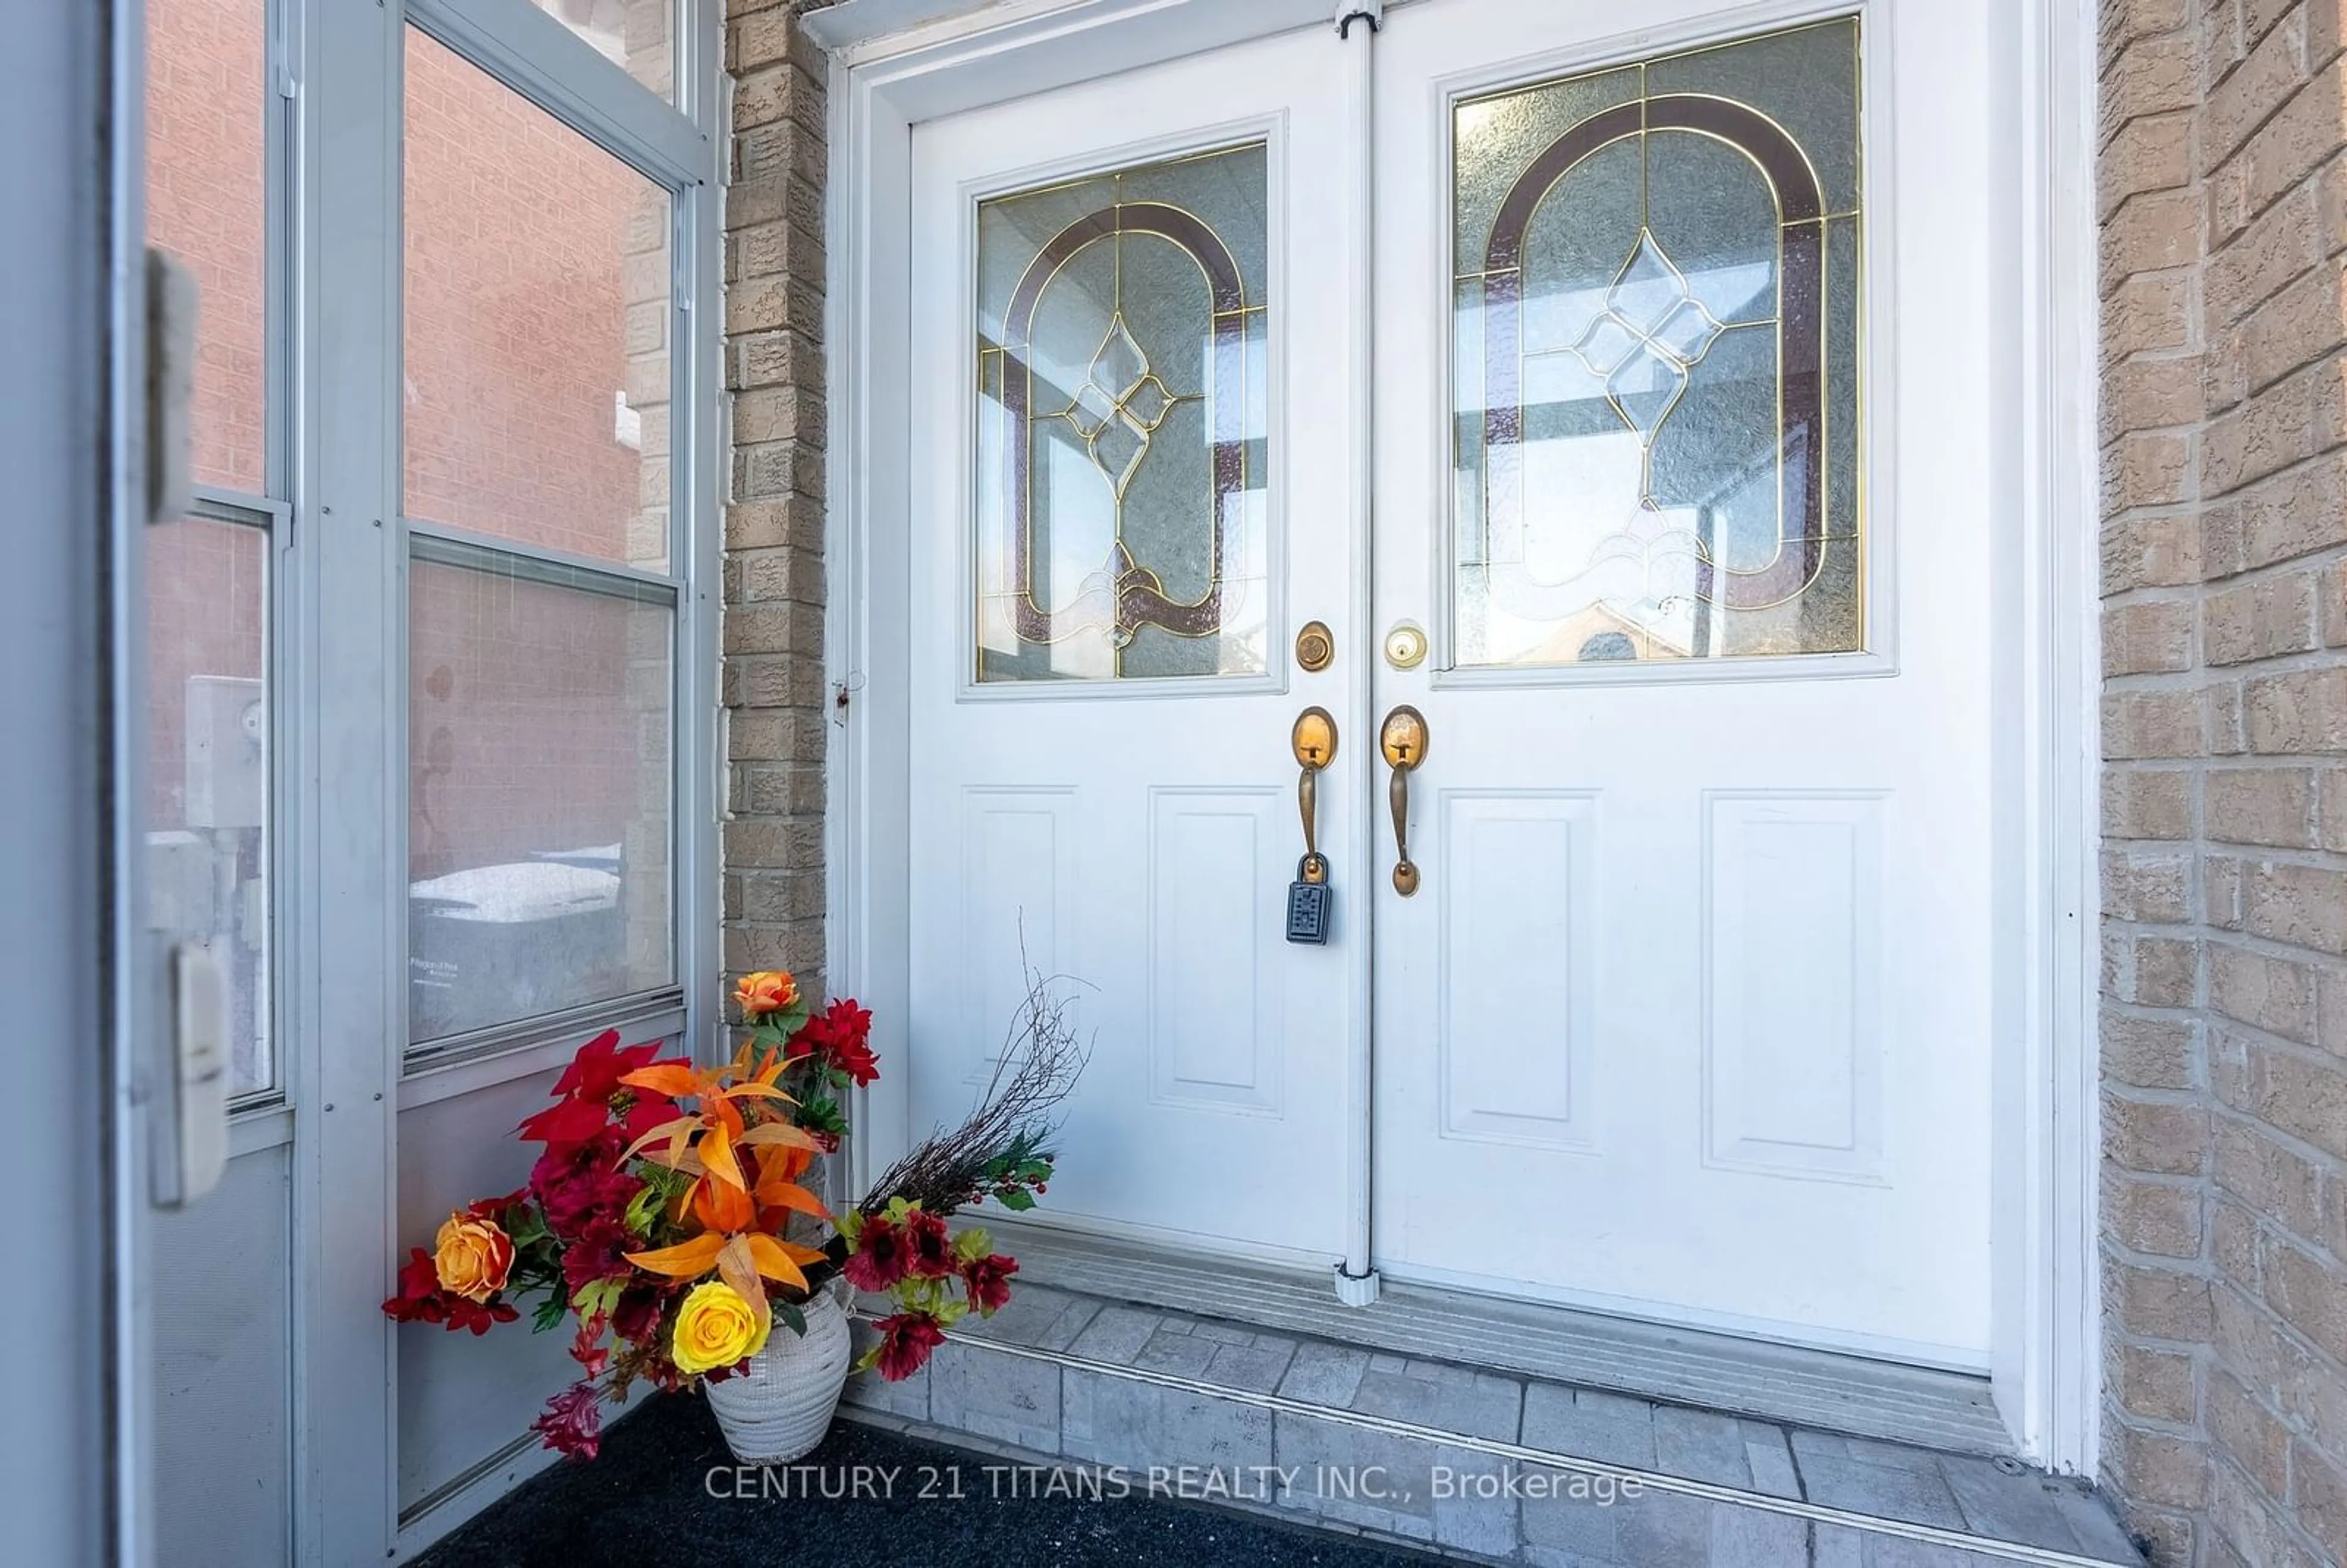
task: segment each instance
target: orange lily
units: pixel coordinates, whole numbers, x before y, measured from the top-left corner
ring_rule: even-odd
[[[638,1268],[686,1280],[716,1269],[722,1278],[751,1303],[763,1323],[768,1315],[764,1280],[806,1289],[801,1265],[817,1262],[824,1255],[775,1235],[794,1211],[828,1222],[830,1214],[816,1197],[796,1181],[823,1145],[811,1134],[784,1121],[747,1122],[742,1102],[793,1101],[774,1084],[784,1064],[771,1050],[753,1067],[747,1045],[733,1062],[715,1070],[702,1070],[673,1063],[646,1067],[622,1076],[621,1082],[697,1102],[699,1108],[645,1132],[621,1158],[637,1154],[695,1178],[679,1201],[679,1216],[689,1215],[702,1226],[702,1234],[677,1245],[624,1255]]]

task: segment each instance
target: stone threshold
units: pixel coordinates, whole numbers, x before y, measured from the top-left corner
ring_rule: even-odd
[[[853,1379],[846,1414],[1041,1469],[1069,1484],[1171,1495],[1425,1547],[1466,1559],[1560,1568],[1972,1568],[2012,1562],[2069,1568],[2143,1562],[2092,1489],[2004,1460],[1868,1440],[1122,1303],[1029,1284],[991,1321],[966,1320],[922,1373],[900,1384]]]
[[[1512,1299],[1387,1282],[1378,1301],[1364,1308],[1337,1301],[1328,1276],[1021,1225],[1014,1235],[1023,1279],[1098,1297],[1143,1304],[1384,1350],[1835,1432],[1995,1458],[2014,1451],[1986,1378]]]

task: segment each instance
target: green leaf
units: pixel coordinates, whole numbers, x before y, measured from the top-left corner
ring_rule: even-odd
[[[806,1332],[806,1324],[804,1313],[797,1306],[788,1303],[775,1302],[772,1304],[772,1314],[794,1333],[803,1337]]]
[[[1030,1194],[1020,1188],[1007,1188],[996,1194],[997,1198],[1003,1207],[1013,1212],[1023,1212],[1033,1209],[1036,1205],[1036,1201]]]
[[[836,1231],[847,1243],[852,1252],[866,1218],[860,1210],[850,1208],[838,1215],[835,1223]]]
[[[844,1136],[849,1130],[846,1116],[836,1100],[821,1089],[811,1089],[802,1094],[794,1120],[801,1128]]]
[[[580,1287],[571,1297],[571,1307],[582,1318],[590,1317],[599,1313],[608,1314],[614,1308],[625,1284],[620,1279],[604,1279],[591,1282]]]
[[[954,1238],[953,1252],[957,1259],[966,1264],[985,1257],[992,1251],[991,1238],[983,1228],[972,1227],[962,1232]]]
[[[557,1292],[550,1295],[536,1307],[532,1318],[533,1332],[545,1332],[559,1327],[565,1317],[568,1308],[560,1294]]]

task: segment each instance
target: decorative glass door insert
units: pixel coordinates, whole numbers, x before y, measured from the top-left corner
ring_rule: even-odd
[[[1267,670],[1266,148],[1255,144],[1141,166],[983,202],[978,210],[977,679],[982,682],[1257,675]]]
[[[1454,118],[1455,662],[1470,667],[1854,652],[1866,647],[1860,384],[1861,189],[1858,21],[1850,17],[1462,101]]]

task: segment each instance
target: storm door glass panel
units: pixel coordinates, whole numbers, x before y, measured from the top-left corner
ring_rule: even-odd
[[[267,493],[269,137],[267,54],[271,10],[265,0],[153,0],[146,6],[146,221],[149,240],[191,269],[200,291],[190,424],[190,472],[198,483],[257,496]]]
[[[1268,668],[1268,425],[1266,390],[1267,154],[1260,143],[1129,169],[981,203],[978,214],[976,519],[977,679],[985,682],[1260,675]]]
[[[1853,652],[1866,648],[1860,377],[1861,193],[1858,23],[1844,18],[1462,102],[1454,123],[1455,661],[1463,666],[1546,665]]]
[[[150,925],[171,944],[198,943],[209,949],[226,981],[231,1094],[241,1099],[266,1094],[278,1086],[272,1026],[270,709],[268,680],[271,535],[267,517],[201,502],[213,516],[189,516],[150,530],[147,543],[147,838]]]
[[[519,545],[665,572],[669,563],[671,281],[671,193],[412,26],[405,45],[403,444],[405,514]]]
[[[446,541],[418,538],[410,575],[409,970],[411,1040],[419,1044],[672,985],[671,846],[674,596],[667,588]]]

